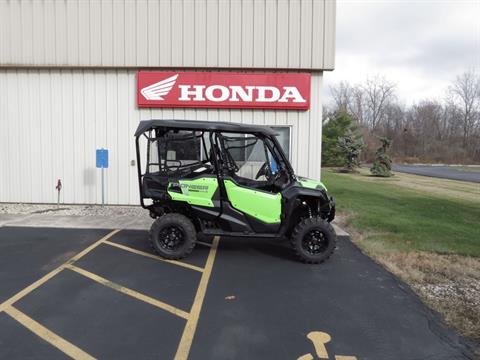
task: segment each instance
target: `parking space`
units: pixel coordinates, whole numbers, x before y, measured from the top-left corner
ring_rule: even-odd
[[[59,359],[68,359],[68,356],[54,347],[50,345],[40,337],[35,334],[4,312],[0,313],[0,358],[5,359],[50,359],[54,360]]]
[[[11,227],[0,227],[0,303],[59,266],[70,258],[108,233],[108,230],[59,229],[45,228]]]
[[[445,327],[436,314],[428,310],[413,293],[389,273],[366,257],[346,239],[340,239],[338,249],[329,261],[321,265],[307,265],[296,262],[287,246],[257,239],[213,239],[212,243],[199,243],[190,257],[184,261],[166,261],[156,256],[151,249],[145,231],[76,230],[62,229],[16,228],[0,228],[0,358],[22,358],[49,359],[66,358],[91,359],[296,359],[300,360],[323,359],[347,360],[372,359],[469,359],[468,351],[453,331]]]
[[[28,315],[59,336],[78,347],[95,358],[107,358],[112,359],[127,358],[126,354],[132,354],[132,349],[137,349],[138,358],[154,358],[160,354],[168,358],[173,358],[185,320],[180,317],[110,288],[97,283],[82,275],[72,271],[64,271],[47,283],[16,304],[15,308]]]
[[[437,315],[424,306],[415,294],[396,278],[363,254],[348,239],[340,238],[336,252],[328,261],[320,265],[305,265],[296,261],[289,247],[254,239],[222,239],[211,279],[212,283],[206,296],[204,308],[191,351],[191,359],[334,359],[338,360],[371,359],[391,360],[422,359],[450,360],[455,359],[469,359],[466,350],[452,330],[445,327]]]

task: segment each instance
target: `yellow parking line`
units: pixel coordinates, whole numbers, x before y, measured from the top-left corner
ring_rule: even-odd
[[[84,250],[73,257],[68,261],[67,260],[67,264],[70,264],[78,260],[92,250],[98,246],[102,243],[106,241],[110,238],[117,233],[121,231],[120,229],[111,232],[105,236],[95,243],[85,249]]]
[[[102,243],[120,231],[121,230],[114,230],[76,255],[63,264],[58,267],[47,274],[38,280],[11,297],[0,304],[0,312],[28,294],[46,282],[64,269],[67,264],[70,264],[79,259],[95,248]]]
[[[190,316],[184,329],[180,343],[175,356],[175,360],[187,360],[196,329],[207,288],[214,262],[220,237],[216,236],[213,240],[204,271],[202,275],[192,307],[190,312]]]
[[[159,256],[152,254],[139,250],[123,245],[116,243],[108,241],[105,241],[104,243],[133,253],[154,259],[169,263],[196,271],[203,272],[203,268],[197,266],[182,262],[178,261],[165,259]]]
[[[134,290],[127,288],[86,270],[73,265],[67,265],[66,268],[76,272],[82,275],[103,285],[111,288],[125,294],[142,301],[167,311],[173,314],[188,320],[189,318],[189,314],[182,310],[158,300],[145,295],[138,292]]]
[[[89,360],[94,360],[95,358],[56,334],[43,326],[22,312],[11,306],[7,306],[4,310],[7,314],[38,336],[57,348],[64,353],[74,359]]]

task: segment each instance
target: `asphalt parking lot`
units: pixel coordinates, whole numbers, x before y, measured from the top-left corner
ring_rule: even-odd
[[[424,176],[464,181],[480,183],[480,171],[478,171],[478,167],[467,172],[464,168],[456,166],[420,165],[408,165],[394,164],[392,168],[394,171]]]
[[[268,241],[214,238],[211,242],[199,243],[190,257],[181,262],[167,262],[154,255],[149,246],[146,232],[139,230],[102,230],[13,227],[0,227],[0,359],[55,359],[60,358],[97,359],[332,359],[339,360],[372,359],[473,359],[459,338],[403,284],[360,252],[348,239],[340,239],[337,250],[329,261],[320,265],[304,265],[294,260],[289,249]]]

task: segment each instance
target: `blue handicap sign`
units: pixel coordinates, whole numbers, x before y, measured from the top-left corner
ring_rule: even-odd
[[[99,168],[108,168],[108,149],[104,149],[102,148],[100,149],[96,149],[96,167]]]

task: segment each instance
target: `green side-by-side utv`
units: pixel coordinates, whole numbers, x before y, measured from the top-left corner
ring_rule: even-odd
[[[275,131],[268,127],[220,122],[176,120],[141,121],[135,134],[141,206],[150,211],[150,216],[155,219],[150,231],[150,239],[155,250],[163,257],[170,259],[180,259],[191,253],[197,241],[197,235],[220,235],[225,236],[288,239],[294,251],[300,260],[307,263],[320,263],[331,255],[336,245],[336,234],[330,223],[335,217],[335,202],[327,193],[325,186],[320,182],[296,176],[276,137]]]

